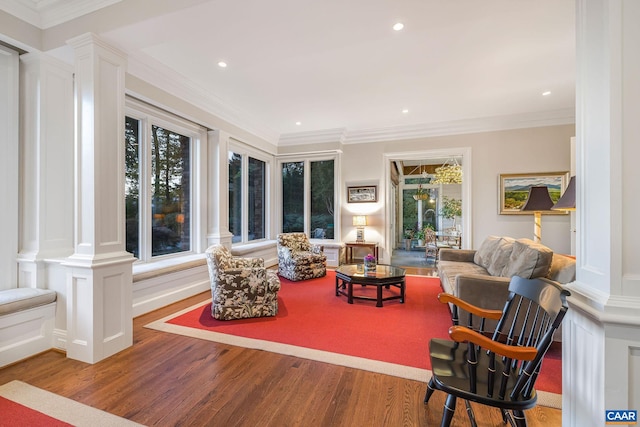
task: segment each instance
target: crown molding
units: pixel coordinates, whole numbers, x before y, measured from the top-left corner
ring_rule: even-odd
[[[24,21],[41,29],[46,29],[60,24],[119,2],[123,0],[0,0],[0,6],[6,11]]]
[[[550,126],[575,123],[575,108],[568,108],[559,110],[469,119],[437,123],[429,123],[407,126],[351,131],[347,133],[345,144],[351,144],[398,140],[450,135],[472,133],[476,133],[514,129]]]
[[[251,118],[250,114],[223,102],[220,98],[207,91],[182,75],[172,71],[163,65],[148,57],[144,58],[129,56],[128,68],[127,72],[203,110],[274,145],[278,144],[279,133]]]
[[[539,112],[470,119],[436,123],[426,123],[414,125],[358,130],[342,130],[345,132],[340,141],[345,144],[371,143],[376,142],[400,140],[470,133],[476,133],[514,129],[540,127],[569,124],[575,124],[575,108],[570,108]],[[281,134],[279,145],[307,144],[321,142],[327,142],[326,137],[332,135],[326,130],[315,132]],[[331,141],[336,142],[335,136]]]
[[[32,0],[0,0],[0,9],[38,28],[42,29],[42,20],[41,15],[37,9],[37,2]]]
[[[326,129],[318,131],[301,132],[284,134],[279,137],[278,146],[286,146],[325,143],[333,143],[337,142],[344,143],[347,130],[346,128],[336,128],[332,129]]]

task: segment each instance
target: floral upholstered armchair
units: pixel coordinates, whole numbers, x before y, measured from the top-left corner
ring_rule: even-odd
[[[211,285],[212,297],[212,315],[215,319],[224,320],[271,316],[275,316],[278,311],[277,292],[281,289],[280,281],[275,272],[265,269],[263,258],[246,258],[234,257],[227,248],[221,245],[213,245],[207,249],[206,256]]]
[[[321,277],[326,275],[326,257],[322,252],[322,247],[319,245],[312,245],[307,237],[305,233],[285,233],[277,235],[278,271],[279,275],[293,281],[298,281]]]

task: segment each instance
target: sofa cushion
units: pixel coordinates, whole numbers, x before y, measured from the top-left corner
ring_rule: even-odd
[[[482,267],[473,263],[469,262],[445,261],[438,261],[438,273],[441,280],[442,287],[445,292],[455,294],[454,288],[456,281],[456,276],[460,274],[478,274],[487,275],[487,271]]]
[[[576,269],[576,262],[574,258],[559,254],[554,254],[549,272],[547,276],[550,279],[562,284],[566,284],[575,281]]]
[[[22,310],[31,308],[42,305],[48,304],[55,301],[57,295],[55,291],[51,290],[36,288],[11,288],[13,289],[1,290],[0,293],[0,315],[8,314]]]
[[[487,269],[490,275],[498,277],[511,277],[509,274],[510,260],[515,240],[509,237],[502,237],[497,243],[491,258],[491,260]]]
[[[508,265],[507,277],[519,276],[527,279],[541,277],[546,277],[549,272],[553,255],[553,251],[547,247],[528,239],[518,239],[513,243],[513,247]]]
[[[474,263],[487,269],[491,263],[491,260],[496,249],[502,238],[497,236],[488,236],[482,243],[476,252],[474,256]]]

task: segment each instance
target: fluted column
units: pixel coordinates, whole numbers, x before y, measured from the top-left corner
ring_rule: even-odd
[[[228,200],[228,170],[229,134],[218,130],[208,132],[209,156],[209,181],[208,186],[209,190],[208,215],[208,225],[207,240],[209,245],[220,243],[228,247],[231,247],[232,235],[229,231]]]
[[[132,268],[133,256],[125,251],[124,142],[124,107],[126,56],[92,34],[85,34],[67,42],[75,49],[75,122],[76,130],[75,153],[75,235],[74,254],[66,260],[67,274],[67,356],[90,363],[99,361],[132,345]]]
[[[21,89],[23,94],[21,102],[21,179],[22,189],[21,193],[20,252],[18,258],[20,287],[47,287],[45,259],[67,257],[73,253],[73,191],[73,162],[74,156],[73,119],[73,67],[44,54],[30,53],[21,56]]]
[[[640,224],[637,220],[637,213],[640,208],[640,169],[637,164],[640,153],[640,125],[637,119],[640,115],[640,51],[637,47],[640,39],[640,3],[636,0],[577,0],[576,185],[577,263],[576,282],[568,286],[573,295],[569,298],[570,309],[563,325],[563,426],[602,426],[605,422],[605,410],[640,409],[640,263]]]

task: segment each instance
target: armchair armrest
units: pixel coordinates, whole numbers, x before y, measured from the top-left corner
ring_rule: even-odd
[[[264,260],[261,258],[249,258],[233,257],[230,262],[232,268],[247,268],[260,267],[264,267]]]
[[[456,249],[442,248],[439,252],[439,259],[443,261],[473,262],[476,250],[461,249]]]
[[[475,315],[486,318],[495,320],[499,320],[502,315],[502,310],[489,310],[478,307],[463,300],[451,294],[447,293],[440,293],[438,296],[438,300],[443,303],[450,303],[455,305],[462,309]]]
[[[524,347],[505,344],[495,341],[468,328],[463,326],[452,326],[449,330],[449,335],[455,342],[462,342],[469,341],[483,348],[491,351],[499,355],[513,359],[531,361],[537,356],[537,349],[534,347]]]
[[[262,267],[242,267],[240,268],[232,268],[226,269],[221,272],[221,275],[232,276],[240,278],[244,278],[249,276],[254,275],[258,277],[263,277],[266,273],[266,268]]]
[[[310,252],[318,254],[320,254],[323,252],[324,248],[324,246],[319,244],[311,244],[310,251]]]
[[[293,257],[293,252],[291,248],[284,246],[278,246],[277,251],[280,258],[285,260],[290,259]]]
[[[265,267],[250,267],[252,268],[227,269],[221,272],[218,284],[218,289],[235,290],[241,289],[245,291],[246,297],[250,300],[259,295],[264,295],[266,291],[274,287],[267,279],[268,271]],[[279,281],[276,283],[279,285]]]

